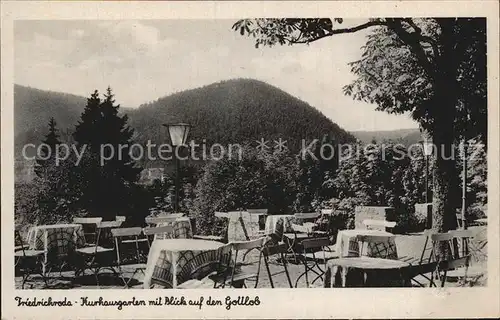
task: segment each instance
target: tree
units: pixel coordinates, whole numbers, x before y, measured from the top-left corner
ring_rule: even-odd
[[[207,163],[195,189],[196,197],[191,211],[196,219],[197,230],[204,234],[223,232],[223,225],[213,216],[216,211],[228,211],[245,210],[251,208],[266,208],[273,213],[284,213],[291,212],[296,193],[295,178],[294,180],[296,162],[294,157],[290,156],[286,151],[271,153],[259,152],[250,147],[243,147],[242,159],[231,157],[227,155],[220,160]]]
[[[47,169],[50,166],[54,165],[55,159],[55,153],[56,147],[61,143],[55,121],[52,116],[49,121],[49,131],[42,142],[41,150],[41,154],[36,158],[35,172],[38,177],[41,177]]]
[[[101,216],[105,219],[114,219],[115,215],[128,211],[129,204],[125,201],[130,193],[130,188],[138,181],[141,168],[136,167],[130,153],[130,148],[134,131],[127,126],[128,116],[118,116],[119,105],[115,105],[114,95],[109,87],[102,101],[97,90],[91,95],[76,127],[73,135],[77,146],[83,156],[75,172],[80,182],[81,206],[92,215]]]
[[[342,24],[342,19],[247,19],[236,22],[232,27],[243,35],[247,34],[255,38],[256,46],[263,45],[272,46],[278,44],[306,44],[338,34],[353,33],[367,28],[371,29],[361,59],[351,64],[352,71],[358,78],[344,88],[344,92],[354,98],[376,104],[378,110],[396,114],[408,112],[426,130],[432,135],[433,142],[439,151],[435,159],[435,170],[433,227],[440,232],[456,228],[454,197],[459,181],[454,159],[449,157],[454,150],[454,144],[458,138],[478,136],[481,140],[486,141],[486,19],[446,18],[428,19],[394,18],[371,19],[365,23],[350,28],[335,28],[333,24]]]

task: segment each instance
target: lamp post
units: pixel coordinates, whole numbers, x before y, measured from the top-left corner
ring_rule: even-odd
[[[428,177],[428,158],[431,154],[432,156],[433,149],[433,145],[431,141],[429,140],[427,136],[425,136],[424,140],[421,141],[421,142],[423,149],[424,158],[425,164],[425,203],[429,203],[429,196]]]
[[[465,214],[466,216],[466,204],[467,182],[467,156],[468,158],[467,151],[467,143],[465,139],[462,142],[463,161],[462,176],[462,201],[461,216],[461,220],[462,228],[467,230]]]
[[[179,196],[180,172],[179,161],[180,163],[179,154],[179,149],[186,144],[187,138],[190,131],[191,125],[184,123],[176,123],[174,124],[163,124],[168,130],[171,143],[175,150],[173,157],[174,158],[175,168],[176,173],[175,176],[175,197],[174,208],[175,212],[179,212]]]

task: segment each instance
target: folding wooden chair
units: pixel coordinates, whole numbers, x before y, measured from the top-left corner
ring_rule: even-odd
[[[296,280],[295,287],[297,287],[299,280],[304,276],[305,276],[307,288],[308,287],[319,279],[323,279],[323,275],[325,274],[327,261],[331,259],[338,258],[338,254],[331,247],[331,240],[327,237],[322,238],[315,238],[302,240],[301,245],[303,252],[296,255],[302,260],[304,267],[304,271]],[[316,276],[310,284],[309,277],[308,275],[309,271],[313,272]],[[325,267],[321,268],[320,264],[322,261]]]
[[[287,251],[287,247],[285,243],[276,244],[271,241],[267,241],[264,245],[261,250],[262,251],[261,258],[263,258],[270,283],[272,288],[274,288],[273,276],[279,275],[280,274],[285,273],[289,284],[290,288],[293,288],[293,286],[287,266],[287,262],[284,255]],[[279,272],[271,273],[269,265],[270,264],[269,257],[274,255],[278,255],[280,259],[283,266],[284,270]]]
[[[466,283],[468,278],[472,278],[475,280],[479,278],[484,274],[484,270],[479,269],[475,266],[471,265],[473,255],[475,255],[471,249],[471,241],[474,237],[473,231],[469,230],[453,230],[448,232],[457,240],[458,249],[458,255],[455,255],[455,260],[458,261],[453,261],[447,265],[449,267],[444,277],[451,278],[456,278],[459,282],[462,276],[464,286]],[[450,264],[453,268],[451,269]]]
[[[24,289],[25,284],[28,280],[31,275],[37,274],[41,276],[44,281],[46,286],[48,286],[47,280],[46,276],[43,271],[43,266],[44,250],[34,250],[30,249],[24,242],[21,236],[20,232],[16,227],[15,232],[15,249],[14,253],[15,257],[15,271],[21,273],[22,281],[21,288]]]
[[[413,276],[408,278],[422,288],[426,286],[422,283],[422,279],[417,279],[417,275],[423,278],[429,282],[429,286],[436,286],[434,282],[434,275],[437,270],[437,261],[432,262],[433,258],[433,243],[431,240],[431,236],[437,232],[429,229],[424,231],[425,241],[421,251],[420,256],[400,256],[398,260],[411,264],[408,268],[408,274]]]
[[[97,286],[99,286],[99,279],[98,277],[101,270],[107,269],[111,271],[116,275],[119,275],[113,267],[115,263],[113,252],[115,251],[114,247],[103,247],[101,244],[101,235],[104,229],[100,227],[102,222],[98,224],[96,240],[96,244],[89,244],[87,243],[82,247],[76,249],[76,253],[80,256],[82,260],[77,264],[82,267],[75,270],[75,276],[85,275],[85,269],[90,269],[93,273],[95,277]]]
[[[221,261],[219,264],[217,274],[211,277],[215,284],[214,285],[215,288],[225,288],[227,284],[231,287],[246,287],[245,281],[251,281],[255,282],[254,289],[258,286],[260,271],[261,261],[260,257],[257,264],[257,272],[247,272],[242,270],[242,265],[238,261],[238,256],[241,250],[247,252],[250,250],[256,249],[260,251],[266,239],[265,237],[254,240],[233,242],[232,242],[221,248]],[[228,252],[230,253],[229,258],[228,257]]]
[[[98,226],[101,222],[102,221],[102,217],[77,217],[73,218],[73,223],[77,224],[81,224],[83,229],[85,239],[85,243],[88,245],[95,245],[97,244],[98,232]]]
[[[147,238],[139,238],[143,233],[141,227],[133,227],[131,228],[126,228],[112,229],[111,232],[115,241],[116,250],[117,266],[119,270],[120,277],[121,277],[126,287],[128,287],[130,282],[134,277],[137,272],[145,273],[146,263],[141,261],[141,254],[139,246],[139,243],[143,242],[147,242]],[[135,265],[134,271],[131,277],[127,281],[123,275],[123,271],[122,267],[125,265]],[[132,257],[134,258],[124,259],[123,254],[128,251],[125,245],[134,245],[134,250]]]

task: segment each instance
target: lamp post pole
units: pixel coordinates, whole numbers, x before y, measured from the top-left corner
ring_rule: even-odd
[[[465,217],[466,213],[466,203],[467,181],[467,147],[465,139],[464,138],[463,145],[463,165],[462,180],[463,178],[462,185],[462,208],[461,213],[462,227],[464,230],[467,229],[466,225],[466,221]]]
[[[179,203],[180,175],[180,166],[179,162],[180,162],[177,156],[177,154],[174,158],[175,172],[175,195],[174,210],[177,214],[179,211]]]
[[[164,124],[163,126],[168,127],[169,136],[171,141],[171,145],[173,146],[175,151],[174,154],[175,178],[175,192],[174,209],[176,213],[179,212],[179,208],[180,178],[180,164],[179,153],[181,149],[186,143],[187,139],[191,126],[185,123],[178,123],[174,124]]]
[[[427,154],[424,153],[425,163],[425,203],[429,203],[429,193],[428,176],[428,158]]]

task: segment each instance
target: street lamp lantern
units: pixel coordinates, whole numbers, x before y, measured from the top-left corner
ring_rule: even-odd
[[[186,123],[178,123],[174,124],[164,124],[164,126],[168,128],[170,139],[173,146],[181,146],[186,144],[187,138],[188,135],[190,131],[191,125],[190,125]]]
[[[184,123],[177,123],[173,124],[164,124],[163,126],[167,127],[172,146],[179,148],[182,146],[186,145],[187,138],[190,131],[191,125]],[[177,149],[174,153],[173,159],[175,164],[175,169],[176,173],[175,180],[175,197],[174,208],[175,212],[179,212],[179,205],[180,173],[179,160],[178,156],[179,154]]]

